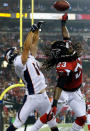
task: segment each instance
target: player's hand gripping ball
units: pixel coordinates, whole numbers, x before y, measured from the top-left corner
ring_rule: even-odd
[[[66,0],[59,0],[61,1],[56,1],[53,5],[56,10],[61,11],[65,11],[69,9],[70,5]]]

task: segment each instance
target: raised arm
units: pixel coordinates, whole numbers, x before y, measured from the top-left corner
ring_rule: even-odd
[[[66,21],[68,20],[68,16],[66,12],[62,17],[61,23],[62,31],[63,40],[67,40],[70,39],[70,35],[68,30],[66,26]]]
[[[39,21],[37,24],[36,26],[36,24],[32,25],[29,33],[28,34],[24,43],[24,46],[22,54],[22,61],[23,65],[25,65],[27,61],[29,54],[30,53],[34,56],[36,56],[38,47],[39,33],[39,28],[40,30],[42,23],[43,25],[43,21]]]
[[[30,32],[28,34],[24,43],[24,47],[22,53],[22,58],[21,56],[22,62],[22,64],[25,65],[27,61],[29,54],[30,50],[32,50],[32,45],[34,33],[37,29],[37,27],[33,25],[32,24]]]
[[[38,47],[39,35],[39,30],[36,30],[33,35],[32,44],[30,44],[30,53],[35,57],[37,54]]]
[[[32,55],[36,57],[38,48],[39,34],[39,29],[41,29],[41,27],[44,22],[45,21],[40,21],[37,23],[37,27],[38,29],[34,32],[32,44],[30,48],[30,51]]]

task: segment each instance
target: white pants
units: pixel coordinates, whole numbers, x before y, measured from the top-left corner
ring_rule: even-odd
[[[48,97],[46,93],[45,91],[45,93],[32,95],[27,96],[26,102],[24,104],[20,111],[17,115],[15,121],[13,125],[17,128],[21,127],[25,122],[27,119],[30,113],[37,109],[40,113],[40,115],[43,115],[45,113],[49,113],[50,109],[51,109],[51,105]]]
[[[76,90],[78,91],[72,92],[62,91],[61,95],[59,100],[61,100],[65,102],[71,107],[74,112],[76,116],[76,117],[80,117],[84,115],[86,115],[86,106],[85,101],[80,89]]]

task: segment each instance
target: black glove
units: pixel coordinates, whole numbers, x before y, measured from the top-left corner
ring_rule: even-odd
[[[41,29],[41,27],[44,23],[44,21],[39,21],[37,24],[38,29]]]
[[[30,29],[30,31],[34,32],[33,33],[37,30],[38,30],[38,28],[36,24],[33,24]]]
[[[35,31],[40,29],[44,22],[45,21],[40,21],[36,24],[33,24],[30,29],[30,32],[31,30],[34,34]]]

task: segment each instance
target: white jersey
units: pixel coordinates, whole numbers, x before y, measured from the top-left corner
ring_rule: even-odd
[[[27,95],[30,95],[39,93],[42,89],[46,88],[47,85],[45,83],[45,79],[43,73],[40,71],[39,66],[37,61],[34,57],[34,56],[29,55],[28,59],[25,65],[23,65],[21,59],[21,55],[20,55],[16,57],[14,61],[15,71],[18,77],[21,78],[26,86],[26,89]]]

